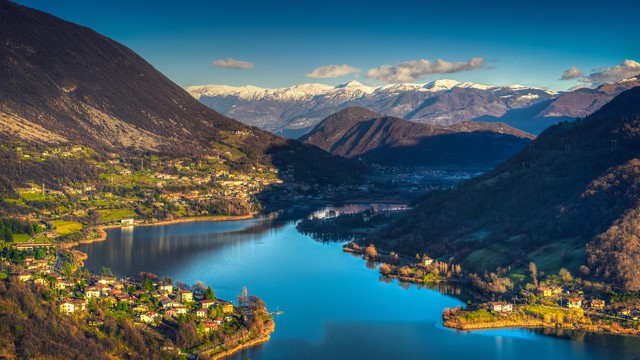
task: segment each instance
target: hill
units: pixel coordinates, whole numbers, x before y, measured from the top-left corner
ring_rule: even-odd
[[[301,137],[300,141],[317,146],[336,155],[351,157],[360,157],[376,163],[387,165],[436,166],[472,166],[481,167],[494,166],[524,148],[534,136],[500,123],[465,122],[450,126],[416,123],[398,118],[385,116],[360,107],[351,107],[340,111],[326,118],[307,134]]]
[[[640,291],[640,282],[634,270],[640,266],[640,247],[637,237],[640,196],[640,162],[637,158],[640,146],[640,88],[634,88],[619,95],[592,115],[580,121],[563,123],[550,127],[533,142],[531,147],[519,153],[494,170],[467,182],[454,190],[426,195],[411,213],[393,226],[380,241],[384,246],[410,253],[425,251],[433,257],[452,257],[473,271],[494,271],[496,267],[522,269],[532,260],[543,272],[552,273],[565,266],[575,272],[582,264],[583,275],[605,280],[624,290]]]
[[[131,188],[149,188],[150,177],[158,173],[167,173],[184,162],[203,165],[197,175],[192,165],[188,177],[227,173],[233,176],[256,178],[258,172],[269,182],[276,179],[320,183],[354,182],[362,168],[349,161],[329,155],[318,149],[247,126],[207,108],[128,48],[92,30],[4,0],[0,0],[0,103],[0,154],[5,169],[0,176],[0,190],[4,196],[15,196],[19,188],[29,188],[33,184],[45,184],[47,188],[63,191],[65,187],[92,187],[103,190],[106,177],[145,169],[153,171],[143,180],[128,183]],[[155,183],[150,191],[165,193]]]

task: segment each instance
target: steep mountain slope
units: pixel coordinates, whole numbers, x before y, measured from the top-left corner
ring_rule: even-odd
[[[397,117],[415,122],[448,125],[470,120],[501,122],[537,134],[550,125],[563,121],[586,116],[596,110],[624,90],[640,85],[639,78],[629,78],[614,84],[603,85],[596,89],[583,89],[562,93],[547,90],[516,85],[492,86],[449,80],[437,80],[427,84],[396,84],[374,87],[366,86],[356,81],[334,87],[320,84],[308,84],[279,89],[264,89],[252,86],[234,87],[213,85],[197,86],[186,88],[192,95],[208,106],[249,124],[273,131],[280,131],[284,134],[302,133],[331,114],[348,107],[361,106],[385,115]]]
[[[337,155],[349,157],[361,157],[370,161],[390,165],[453,166],[493,166],[524,148],[534,136],[500,123],[463,122],[451,127],[437,125],[416,123],[393,117],[386,117],[361,107],[347,108],[328,117],[307,134],[299,139],[305,143],[315,145]]]
[[[0,124],[0,138],[6,142],[25,141],[31,144],[56,144],[65,143],[88,146],[102,153],[114,152],[123,155],[148,151],[174,156],[193,156],[216,155],[221,148],[235,155],[226,164],[233,168],[248,168],[248,164],[258,163],[280,167],[294,167],[293,172],[307,178],[327,172],[319,166],[342,167],[338,172],[347,175],[342,179],[352,178],[353,166],[311,147],[252,128],[224,116],[204,106],[128,48],[87,28],[76,25],[38,11],[0,0]]]
[[[640,198],[640,162],[637,157],[640,150],[640,87],[622,93],[585,120],[556,125],[546,130],[531,145],[496,169],[449,192],[430,194],[406,217],[392,227],[381,242],[385,246],[412,253],[425,251],[434,256],[452,256],[474,271],[492,271],[499,267],[522,268],[531,261],[536,262],[541,270],[547,272],[563,267],[575,270],[581,265],[588,265],[592,276],[603,278],[627,290],[640,290],[640,282],[634,272],[640,265],[640,243],[637,238]]]

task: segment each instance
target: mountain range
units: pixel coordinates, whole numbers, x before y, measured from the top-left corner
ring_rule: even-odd
[[[454,190],[429,194],[418,201],[415,210],[394,225],[381,237],[383,246],[408,253],[425,252],[433,257],[453,258],[468,269],[482,273],[500,268],[518,271],[533,262],[545,273],[556,273],[562,266],[581,276],[604,280],[622,290],[640,291],[640,279],[636,276],[640,263],[640,244],[636,232],[640,225],[640,129],[640,86],[622,93],[591,115],[583,119],[551,126],[536,138],[530,146],[488,173],[462,184]]]
[[[493,167],[521,150],[530,143],[534,136],[501,123],[491,123],[467,121],[448,126],[418,123],[376,113],[361,107],[349,107],[329,116],[298,140],[317,146],[335,155],[362,158],[378,164],[408,166]]]
[[[579,89],[574,91],[560,92],[517,85],[493,86],[443,79],[424,84],[394,84],[373,87],[364,85],[355,80],[334,87],[320,84],[305,84],[276,89],[268,89],[251,86],[235,87],[220,85],[187,86],[187,91],[207,106],[242,122],[291,137],[300,136],[331,114],[348,107],[360,106],[384,115],[397,117],[414,122],[447,125],[472,120],[491,122],[501,122],[531,133],[538,134],[548,126],[559,122],[589,115],[624,90],[640,85],[640,78],[632,77],[613,84],[607,84],[594,89]]]

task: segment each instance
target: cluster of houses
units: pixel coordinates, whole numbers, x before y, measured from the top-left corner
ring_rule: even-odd
[[[606,304],[604,300],[598,299],[585,300],[583,292],[579,290],[575,295],[568,292],[565,292],[560,286],[542,286],[537,289],[538,294],[546,298],[556,298],[562,295],[563,291],[568,297],[564,299],[560,297],[560,305],[565,306],[570,309],[579,309],[585,307],[595,310],[600,311],[604,310]]]
[[[203,326],[204,330],[208,332],[216,329],[226,321],[231,320],[230,314],[234,312],[233,304],[220,300],[214,300],[204,299],[200,296],[196,296],[192,291],[174,288],[171,284],[159,282],[154,283],[155,291],[141,290],[130,292],[126,290],[132,287],[140,288],[141,284],[131,280],[119,280],[109,277],[92,277],[90,285],[78,291],[77,282],[61,279],[54,282],[53,287],[69,297],[59,302],[59,311],[64,314],[71,314],[86,311],[88,303],[92,300],[108,302],[113,309],[122,309],[123,306],[134,314],[140,322],[150,324],[165,319],[177,318],[181,315],[191,314],[198,318]],[[218,316],[217,311],[211,311],[218,307],[222,310],[222,316]],[[152,297],[156,301],[149,301]]]
[[[558,301],[558,305],[571,309],[580,309],[584,307],[597,311],[604,311],[606,303],[605,300],[597,299],[585,300],[582,291],[580,291],[576,294],[572,294],[564,291],[560,286],[542,286],[537,289],[536,293],[543,297]],[[513,304],[501,302],[492,302],[487,304],[487,308],[495,313],[507,313],[511,312],[515,309],[515,305]],[[626,313],[622,315],[629,316],[633,309],[627,309]],[[562,297],[563,293],[567,295],[567,297]],[[640,311],[638,311],[636,315],[640,316]],[[617,315],[621,315],[619,311]]]

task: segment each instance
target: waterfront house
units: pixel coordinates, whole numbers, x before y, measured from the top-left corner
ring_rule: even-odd
[[[591,308],[597,310],[603,310],[605,306],[605,301],[603,300],[597,299],[593,299],[592,301],[591,299],[590,306]]]
[[[513,305],[508,303],[499,303],[495,302],[497,303],[491,303],[490,306],[491,310],[495,312],[509,312],[513,311]]]
[[[193,301],[193,292],[192,292],[188,290],[180,290],[178,293],[178,298],[180,302],[184,303]]]
[[[123,226],[133,226],[134,224],[134,219],[132,218],[124,218],[120,220],[120,224]]]
[[[567,307],[571,309],[578,309],[582,307],[582,300],[579,298],[569,298],[567,303]]]

